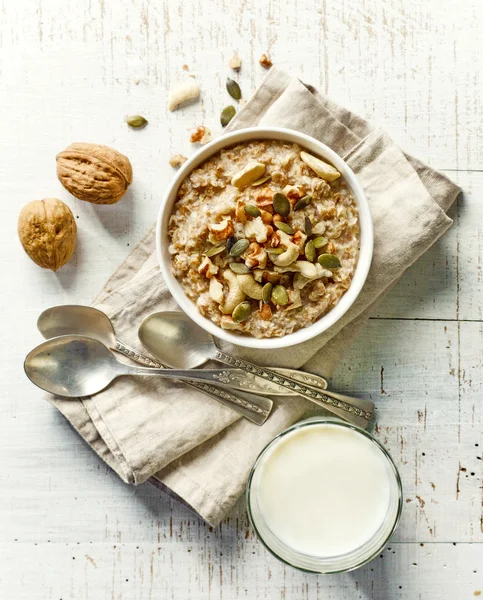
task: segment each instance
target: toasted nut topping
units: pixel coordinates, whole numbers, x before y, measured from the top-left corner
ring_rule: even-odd
[[[211,141],[211,131],[205,126],[202,125],[197,127],[197,129],[191,134],[190,138],[190,142],[193,143],[205,144]]]
[[[335,180],[340,177],[340,173],[334,167],[314,156],[303,151],[300,154],[301,159],[320,177],[325,180],[330,182]]]
[[[259,64],[264,67],[264,68],[269,69],[272,65],[273,64],[269,57],[264,53],[265,54],[262,54],[259,60]]]
[[[170,158],[169,163],[173,168],[178,168],[187,161],[187,157],[184,157],[186,156],[180,154],[176,154]]]
[[[240,171],[234,175],[231,181],[232,185],[240,189],[249,185],[254,181],[261,177],[265,171],[265,164],[253,161],[247,165]]]
[[[171,112],[178,108],[181,103],[191,99],[197,99],[200,94],[200,89],[197,83],[193,80],[190,80],[177,85],[170,90],[168,97],[168,108]]]
[[[323,254],[318,257],[318,263],[324,268],[328,269],[332,269],[339,268],[341,265],[339,258],[333,254]]]

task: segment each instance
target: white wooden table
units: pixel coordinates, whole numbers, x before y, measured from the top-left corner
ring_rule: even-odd
[[[0,423],[0,599],[98,600],[283,598],[336,600],[357,599],[465,600],[483,594],[483,435],[483,272],[483,5],[481,0],[341,0],[276,2],[212,0],[0,0],[0,129],[2,357]],[[173,152],[192,153],[188,132],[203,122],[217,134],[220,109],[229,102],[223,85],[234,48],[244,61],[239,80],[246,98],[265,75],[257,60],[263,52],[269,52],[275,64],[303,78],[387,129],[402,146],[459,181],[465,192],[452,211],[455,226],[397,285],[345,359],[333,380],[335,387],[372,398],[378,405],[377,434],[401,468],[405,491],[404,515],[397,533],[379,559],[353,574],[326,577],[298,573],[275,561],[255,539],[242,504],[214,531],[176,503],[147,484],[136,489],[122,484],[27,381],[22,372],[22,358],[40,339],[35,327],[37,315],[50,304],[87,303],[154,220],[161,194],[172,173],[167,160]],[[128,196],[115,206],[96,207],[73,199],[56,180],[54,156],[72,141],[107,143],[130,155],[136,179]],[[49,196],[59,197],[73,207],[79,229],[79,245],[72,262],[56,274],[38,269],[24,254],[16,238],[17,215],[25,202]],[[197,76],[203,90],[201,102],[173,114],[166,112],[166,86],[186,75],[181,68],[186,63]],[[150,124],[142,131],[128,130],[123,117],[135,113],[146,115]]]

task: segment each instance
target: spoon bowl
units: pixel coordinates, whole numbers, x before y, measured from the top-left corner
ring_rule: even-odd
[[[32,382],[43,390],[65,397],[75,398],[93,395],[103,390],[119,375],[118,362],[107,347],[94,339],[78,336],[66,336],[46,341],[34,349],[27,355],[24,365],[25,373]]]
[[[95,339],[101,342],[109,348],[116,349],[116,335],[112,324],[108,316],[104,313],[94,308],[80,305],[62,305],[52,307],[44,311],[39,317],[37,323],[38,330],[47,340],[55,337],[74,334],[84,336]]]
[[[138,331],[140,342],[157,358],[172,368],[189,369],[199,367],[208,360],[215,358],[217,349],[211,335],[197,325],[183,313],[172,311],[153,313],[144,319]]]

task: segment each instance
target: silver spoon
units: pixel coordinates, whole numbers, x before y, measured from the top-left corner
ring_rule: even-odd
[[[338,416],[363,428],[367,427],[373,416],[374,404],[368,400],[352,398],[344,395],[310,386],[287,375],[226,354],[216,346],[211,335],[197,325],[182,312],[159,312],[146,317],[143,321],[139,330],[139,337],[144,346],[156,356],[171,366],[187,369],[198,367],[209,360],[215,360],[245,371],[280,387],[282,394],[294,393],[322,406]],[[224,372],[222,382],[231,383],[230,370]]]
[[[78,305],[62,305],[49,308],[40,315],[37,322],[37,327],[44,338],[49,339],[60,336],[76,334],[96,339],[109,348],[129,357],[135,361],[148,366],[158,368],[170,368],[165,365],[139,352],[117,338],[112,323],[107,315],[101,311],[91,307]],[[196,388],[212,398],[238,412],[253,422],[261,424],[265,421],[272,408],[273,403],[268,404],[266,400],[252,395],[248,398],[244,393],[231,394],[226,390],[219,389],[208,383],[198,382],[200,383],[187,383],[192,387]],[[255,385],[250,390],[255,391]],[[264,415],[268,409],[268,414]]]
[[[178,379],[182,381],[198,381],[223,387],[230,387],[217,379],[222,376],[223,370],[183,370],[134,367],[117,360],[109,348],[97,340],[83,336],[70,335],[53,338],[39,345],[27,355],[24,365],[25,373],[34,384],[45,391],[68,398],[77,398],[95,395],[103,390],[118,377],[125,375],[134,375],[155,376],[168,379]],[[273,403],[269,398],[252,396],[252,394],[244,394],[247,399],[246,417],[261,425],[269,416]],[[227,393],[228,399],[233,395]]]
[[[59,305],[45,310],[38,319],[37,326],[41,334],[47,339],[69,334],[83,335],[100,341],[113,350],[122,354],[143,365],[158,368],[169,368],[164,364],[144,355],[117,338],[112,322],[104,312],[88,306],[76,305]],[[249,390],[258,394],[287,395],[294,392],[283,390],[279,386],[238,370],[232,370],[232,388],[243,391]],[[309,373],[292,369],[273,368],[278,372],[294,378],[303,383],[324,389],[328,387],[327,380],[322,377]],[[152,354],[162,360],[164,358],[147,348]]]

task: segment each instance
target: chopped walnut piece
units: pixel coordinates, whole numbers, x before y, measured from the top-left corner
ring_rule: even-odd
[[[184,64],[183,63],[182,68],[184,71],[188,71],[189,69],[188,65],[186,64]]]
[[[246,266],[251,269],[257,267],[261,269],[265,268],[267,260],[267,254],[265,250],[256,242],[252,242],[243,256]]]
[[[236,52],[233,57],[230,60],[228,64],[229,64],[230,68],[234,69],[235,71],[239,71],[241,67],[242,63],[242,61]]]
[[[190,142],[193,143],[205,144],[211,141],[211,131],[205,126],[202,125],[197,127],[197,129],[191,134],[190,138]]]
[[[262,319],[267,321],[271,319],[272,315],[272,311],[270,306],[267,304],[262,304],[258,312],[259,317]]]
[[[187,157],[181,154],[176,154],[170,158],[169,163],[173,168],[178,168],[187,161]]]
[[[232,221],[230,218],[225,218],[221,223],[208,225],[209,230],[212,232],[216,240],[224,240],[232,236],[234,232],[234,229]]]
[[[205,256],[202,261],[198,269],[198,273],[203,274],[209,279],[218,273],[219,267],[212,263],[209,257]]]
[[[258,207],[262,207],[266,210],[273,205],[273,194],[272,190],[268,187],[263,187],[257,194],[255,199]]]
[[[268,57],[266,53],[262,54],[259,60],[259,64],[264,67],[264,68],[269,69],[272,65],[273,64],[269,57]]]
[[[260,216],[254,219],[246,222],[244,228],[245,234],[248,239],[254,238],[257,242],[262,243],[267,241],[267,233],[268,235],[267,227],[262,220]]]
[[[287,185],[282,190],[285,195],[289,200],[292,206],[301,198],[303,194],[301,192],[296,186],[291,185]]]

